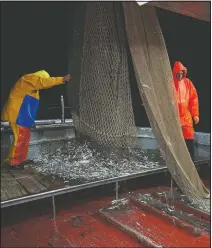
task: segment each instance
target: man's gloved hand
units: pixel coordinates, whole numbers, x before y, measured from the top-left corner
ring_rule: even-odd
[[[69,83],[70,82],[72,77],[71,76],[70,74],[67,75],[63,77],[63,82],[65,83]]]
[[[194,119],[194,123],[197,124],[199,123],[199,118],[200,117],[196,116],[192,119]]]

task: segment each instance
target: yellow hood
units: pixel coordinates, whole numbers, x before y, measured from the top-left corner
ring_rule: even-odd
[[[38,71],[34,73],[33,74],[43,78],[48,78],[51,76],[44,70],[40,70],[42,71]]]

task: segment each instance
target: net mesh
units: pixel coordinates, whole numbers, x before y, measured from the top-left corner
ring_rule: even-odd
[[[124,25],[124,20],[123,15],[119,14],[122,6],[118,3],[91,2],[86,5],[86,10],[84,22],[84,36],[77,39],[84,42],[80,49],[83,51],[83,58],[80,65],[81,70],[80,77],[78,84],[79,90],[77,111],[74,112],[75,127],[80,135],[96,141],[99,145],[117,147],[130,147],[134,145],[136,140],[136,130],[133,112],[130,87],[129,78],[129,73],[127,55],[127,43]]]
[[[84,3],[83,11],[79,12],[81,16],[77,16],[76,23],[81,23],[81,32],[75,35],[73,39],[75,43],[71,56],[73,61],[77,53],[80,58],[76,58],[77,73],[76,78],[72,85],[76,90],[70,89],[71,94],[78,93],[73,106],[72,112],[76,129],[79,133],[101,145],[115,147],[130,147],[134,146],[136,134],[131,97],[129,78],[127,51],[127,44],[129,46],[140,94],[162,155],[171,174],[177,184],[184,193],[190,199],[198,204],[207,204],[205,199],[209,198],[209,192],[203,184],[191,159],[185,144],[178,118],[176,97],[170,64],[164,40],[154,7],[145,5],[140,8],[135,2],[126,2],[122,4],[117,2],[91,2],[88,4]],[[73,62],[70,71],[74,68]]]
[[[161,153],[172,176],[177,184],[185,194],[191,199],[195,201],[199,199],[204,199],[209,198],[209,192],[202,182],[191,159],[184,141],[179,121],[177,110],[177,104],[171,68],[164,40],[156,14],[155,8],[151,6],[144,6],[140,8],[134,3],[124,3],[125,23],[129,44],[136,75],[138,85],[141,97],[151,124],[152,129],[160,148]]]

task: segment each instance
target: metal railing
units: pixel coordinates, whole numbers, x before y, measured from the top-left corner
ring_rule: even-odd
[[[64,96],[62,94],[61,97],[61,105],[60,107],[58,106],[49,107],[46,109],[58,109],[60,108],[61,110],[61,118],[60,122],[58,119],[40,120],[36,120],[35,123],[35,125],[47,125],[54,124],[67,123],[65,122],[70,123],[70,122],[73,123],[73,120],[69,119],[65,119],[65,109],[70,109],[70,107],[69,106],[65,106],[64,100]],[[3,122],[5,121],[1,122],[1,131],[5,130],[4,129],[4,128],[8,128],[10,126],[9,123],[10,122]]]

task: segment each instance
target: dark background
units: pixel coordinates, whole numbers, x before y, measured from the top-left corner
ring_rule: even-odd
[[[45,69],[52,76],[62,76],[68,73],[68,52],[70,44],[70,29],[72,21],[72,15],[76,3],[72,2],[3,2],[1,5],[1,110],[8,97],[11,87],[22,74],[34,72],[38,70]],[[197,89],[199,95],[200,107],[200,123],[196,128],[197,131],[210,132],[211,126],[210,120],[211,110],[211,92],[210,88],[211,82],[211,63],[210,50],[211,44],[210,23],[162,10],[157,9],[157,12],[166,43],[170,59],[171,65],[177,60],[181,61],[188,69],[188,76],[192,81]],[[67,98],[64,86],[59,86],[45,91],[41,91],[41,99],[37,119],[43,119],[60,118],[61,114],[60,109],[60,97],[63,93],[65,97],[65,103],[67,106]],[[149,124],[144,108],[141,105],[140,97],[136,85],[132,82],[132,88],[133,102],[136,124],[142,126],[148,126]],[[68,110],[66,112],[66,118],[70,118],[70,114]],[[49,109],[52,107],[58,107],[58,109]]]

